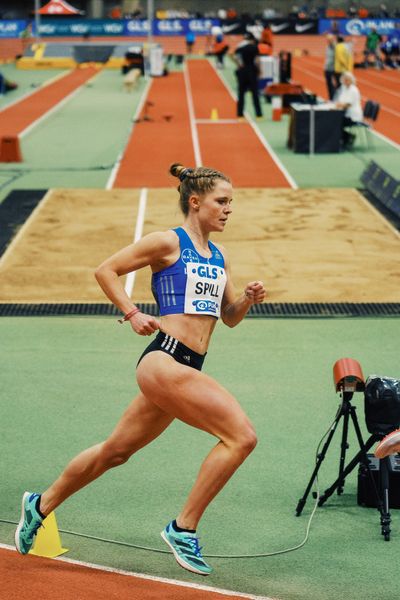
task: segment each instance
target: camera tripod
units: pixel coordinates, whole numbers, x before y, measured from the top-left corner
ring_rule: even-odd
[[[367,453],[374,443],[383,437],[377,434],[372,434],[364,444],[356,413],[356,408],[350,403],[354,392],[345,392],[341,391],[342,402],[321,452],[317,456],[316,465],[303,496],[299,501],[296,508],[296,516],[300,516],[307,500],[308,495],[328,450],[330,444],[341,419],[343,418],[343,425],[338,479],[319,497],[318,506],[322,506],[326,501],[336,490],[338,495],[342,495],[346,478],[353,470],[357,464],[361,463],[369,477],[376,500],[376,505],[380,515],[381,532],[386,542],[390,540],[390,527],[391,519],[389,509],[389,456],[380,461],[381,471],[380,494],[377,488],[372,473]],[[350,417],[354,427],[360,449],[350,462],[345,467],[346,451],[349,447],[348,438],[349,423]],[[313,497],[318,497],[314,492]]]

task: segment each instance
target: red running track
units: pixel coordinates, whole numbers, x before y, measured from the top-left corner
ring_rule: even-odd
[[[113,188],[146,187],[167,187],[172,184],[168,172],[170,164],[177,161],[188,165],[203,164],[220,170],[230,176],[237,187],[290,187],[291,185],[249,123],[236,121],[236,104],[214,69],[207,60],[187,61],[187,75],[175,72],[166,77],[153,79],[147,99],[151,104],[149,114],[153,120],[140,122],[135,125],[121,161],[113,184]],[[212,108],[217,110],[219,119],[210,122]],[[200,119],[207,119],[209,123],[200,123]],[[235,122],[224,123],[225,118]]]
[[[212,110],[217,109],[219,118],[222,122],[197,123],[197,127],[203,164],[214,167],[231,176],[236,187],[290,187],[290,183],[283,172],[278,166],[249,123],[245,122],[223,123],[223,119],[235,119],[236,113],[236,103],[213,67],[208,60],[193,60],[188,62],[190,85],[192,92],[195,115],[196,119],[210,119]],[[247,94],[246,102],[251,102],[251,96]]]
[[[11,135],[18,136],[29,126],[41,117],[61,101],[91,78],[98,72],[95,68],[90,67],[83,69],[75,69],[57,80],[42,87],[25,98],[6,108],[0,112],[0,131],[2,136],[7,135]]]
[[[325,52],[326,42],[324,35],[279,35],[274,35],[274,52],[277,53],[282,50],[293,52],[301,50],[306,50],[309,54],[323,56]],[[20,39],[5,38],[0,40],[0,59],[10,60],[14,60],[16,55],[23,54],[24,42]],[[162,45],[165,53],[186,54],[185,36],[157,36],[156,41]],[[196,54],[204,54],[209,50],[210,40],[205,36],[197,36],[193,51]],[[128,42],[133,45],[137,42],[142,43],[146,41],[146,38],[142,36],[135,36],[123,37],[117,36],[113,38],[113,42]],[[241,35],[232,35],[226,34],[225,38],[230,47],[228,52],[233,52],[237,44],[243,39]],[[50,42],[64,44],[71,42],[76,42],[76,38],[72,37],[46,37],[45,43]],[[352,39],[354,46],[354,51],[361,54],[365,44],[365,36],[357,36]],[[94,36],[90,38],[92,42],[104,42],[104,37],[98,37]]]
[[[147,110],[148,116],[153,120],[149,121],[141,121],[135,124],[127,145],[113,184],[113,188],[158,187],[170,187],[171,183],[169,168],[173,162],[180,162],[185,165],[195,165],[195,159],[190,128],[190,120],[183,73],[179,72],[173,72],[167,77],[153,78],[147,99],[151,104]],[[138,117],[142,118],[144,114],[144,109]]]
[[[374,130],[382,134],[395,143],[400,144],[400,77],[398,72],[388,71],[364,70],[354,71],[364,104],[369,99],[379,102],[381,106],[378,118],[374,125]],[[301,83],[306,87],[323,98],[328,99],[323,71],[323,60],[315,57],[296,57],[293,61],[292,73],[293,79]]]

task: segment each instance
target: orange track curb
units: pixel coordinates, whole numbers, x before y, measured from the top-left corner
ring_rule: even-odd
[[[41,88],[27,97],[0,112],[0,130],[2,136],[19,136],[25,129],[42,116],[72,92],[79,87],[94,75],[98,71],[94,68],[90,67],[85,69],[76,69],[68,73],[60,79]]]

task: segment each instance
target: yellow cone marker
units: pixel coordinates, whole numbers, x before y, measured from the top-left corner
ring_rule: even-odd
[[[55,513],[51,512],[44,520],[42,525],[39,529],[33,547],[28,554],[30,554],[43,557],[54,558],[68,551],[68,549],[62,548],[61,541],[56,520]]]
[[[217,108],[212,108],[211,113],[210,119],[214,121],[218,120],[219,119],[218,112]]]

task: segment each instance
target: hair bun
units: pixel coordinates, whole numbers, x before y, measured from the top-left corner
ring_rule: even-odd
[[[179,163],[175,163],[171,165],[170,170],[170,174],[180,179],[180,181],[183,181],[188,174],[192,172],[192,169],[185,167]]]
[[[179,178],[179,177],[181,173],[185,168],[182,164],[178,163],[173,163],[170,167],[169,171],[171,175],[172,175]]]

